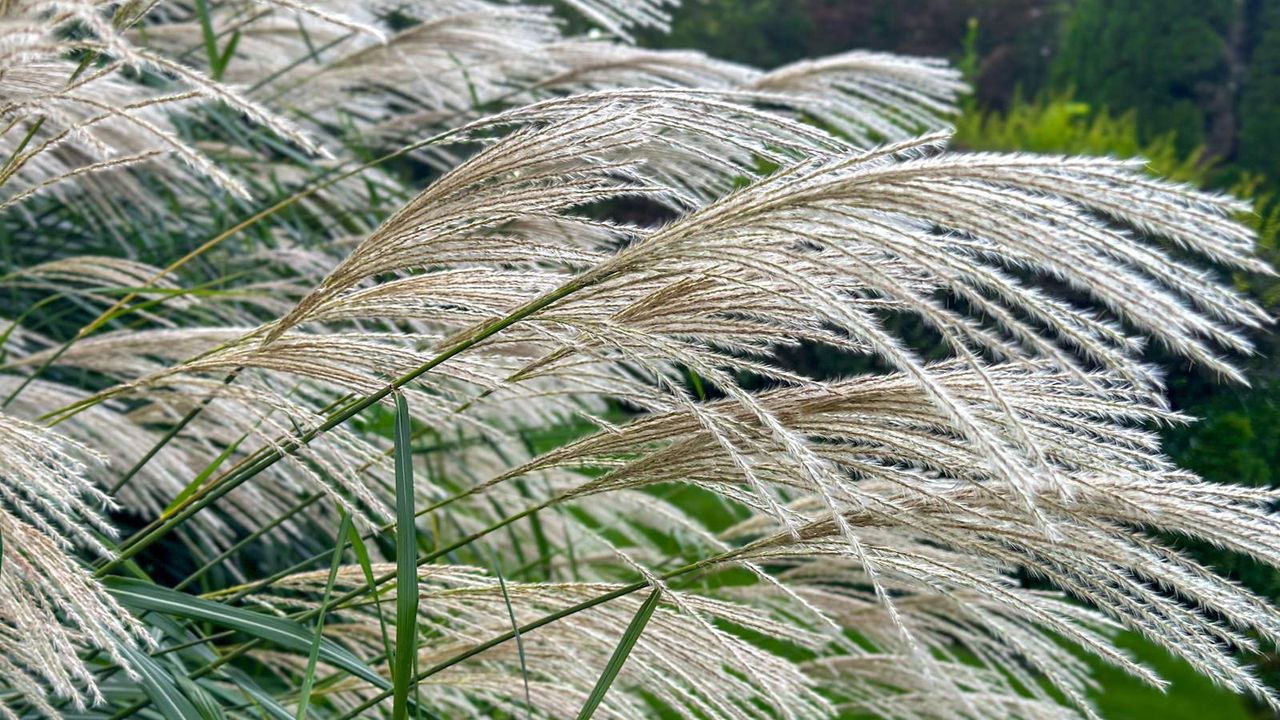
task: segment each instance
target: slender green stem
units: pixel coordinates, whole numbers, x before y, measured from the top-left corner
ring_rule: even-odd
[[[216,392],[208,395],[197,406],[193,408],[177,423],[166,432],[164,436],[117,481],[108,491],[110,495],[115,495],[129,483],[134,476],[173,439],[185,429],[216,397]],[[223,381],[224,385],[230,385],[238,376],[243,368],[237,368],[227,375]]]
[[[235,630],[226,630],[181,643],[160,648],[150,653],[150,657],[158,657],[187,649],[207,643],[228,638],[235,635]],[[117,668],[111,668],[112,671]]]
[[[523,636],[539,628],[586,610],[650,587],[650,581],[645,580],[633,583],[542,617],[529,623],[491,638],[422,671],[414,677],[414,681],[419,683],[440,672],[513,639],[518,635]],[[381,691],[336,720],[352,720],[389,697],[391,691]],[[693,563],[661,575],[660,580],[668,580],[697,570],[715,562],[719,556]]]
[[[268,523],[256,529],[233,546],[212,559],[174,587],[175,591],[183,589],[228,557],[309,507],[323,497],[323,493],[316,492],[304,497],[287,510],[274,518]],[[325,550],[295,564],[288,570],[277,574],[270,584],[287,574],[297,571],[312,563],[322,561],[329,556],[332,550]],[[472,494],[471,490],[450,497],[417,512],[416,516],[421,517]],[[363,536],[364,541],[390,529],[392,525],[388,523]],[[419,439],[432,430],[428,427],[415,431],[414,440]],[[362,472],[372,465],[375,461],[369,461],[355,471]],[[393,449],[389,448],[381,454],[387,458]]]
[[[261,459],[266,450],[261,448],[236,462],[233,466],[207,484],[216,485],[251,463]],[[174,505],[144,527],[136,532],[135,536],[148,533],[161,526],[171,513],[184,506],[183,503],[175,501]],[[320,411],[322,414],[333,410],[352,397],[348,394],[334,401]],[[259,536],[270,528],[260,528],[246,540]],[[373,461],[368,461],[355,472],[362,472],[373,464]],[[296,505],[286,514],[291,515],[304,509]],[[107,562],[103,560],[96,563],[98,568]],[[273,520],[272,526],[279,523]],[[260,419],[258,424],[264,421]]]
[[[486,535],[543,509],[560,499],[553,498],[542,503],[501,519],[487,527],[459,540],[447,547],[439,549],[416,560],[416,566],[420,567],[460,548]],[[336,609],[347,607],[352,601],[377,587],[396,579],[396,573],[392,572],[376,578],[373,582],[352,590],[335,599],[324,602],[314,608],[291,615],[290,619],[301,622]],[[262,643],[254,638],[213,661],[192,671],[188,676],[192,680],[205,676],[256,648]],[[141,700],[111,719],[128,717],[149,704],[149,700]]]
[[[237,472],[260,459],[265,455],[266,449],[259,449],[242,459],[216,479],[210,482],[206,487],[210,487],[216,485]],[[117,551],[130,541],[160,528],[170,516],[169,514],[162,514],[137,531],[124,542],[117,546]],[[178,504],[168,512],[172,513],[181,508],[186,507],[187,503],[183,502]],[[100,569],[110,561],[100,560],[95,565]],[[190,496],[188,500],[200,496],[200,490]]]
[[[332,549],[319,552],[265,578],[242,585],[229,588],[203,596],[207,599],[214,599],[230,594],[229,602],[237,601],[249,595],[260,591],[314,563],[324,560],[332,553]],[[449,497],[417,512],[414,517],[420,517],[440,509],[458,500],[470,495],[473,491],[468,491]],[[361,540],[368,540],[393,528],[394,523],[388,523],[363,536]]]
[[[37,367],[35,371],[26,376],[20,384],[12,391],[7,396],[0,404],[0,409],[7,408],[18,395],[63,355],[78,338],[74,338],[64,343],[51,355],[47,358]]]
[[[136,702],[132,705],[121,710],[111,716],[108,720],[123,720],[132,716],[147,706],[150,702],[141,700]]]
[[[456,343],[427,362],[373,393],[353,403],[333,415],[322,424],[295,437],[287,439],[264,454],[260,460],[249,465],[242,471],[219,482],[207,486],[187,499],[176,513],[153,530],[124,544],[115,558],[97,571],[98,578],[108,574],[180,525],[201,510],[285,457],[293,454],[321,435],[341,425],[370,406],[452,358],[585,286],[586,281],[574,280],[552,292],[532,301],[516,311],[483,327],[473,334]]]
[[[324,497],[323,493],[318,492],[310,494],[299,503],[294,505],[289,511],[278,516],[268,523],[258,528],[241,540],[211,559],[173,587],[174,590],[182,590],[211,570],[214,567],[249,544],[292,518]],[[327,551],[319,557],[327,556],[331,551]]]
[[[0,167],[0,176],[7,176],[13,166],[18,160],[19,156],[42,126],[46,120],[45,116],[40,116],[32,125],[6,161],[3,167]]]

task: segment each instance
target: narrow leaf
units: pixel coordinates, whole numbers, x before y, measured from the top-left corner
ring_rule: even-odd
[[[217,71],[217,75],[219,78],[223,76],[230,61],[233,57],[241,37],[241,33],[237,30],[233,34],[221,54],[218,62]]]
[[[215,80],[221,79],[218,70],[220,55],[217,45],[217,40],[207,0],[196,0],[195,5],[201,28],[202,38],[210,70],[211,77]]]
[[[231,666],[225,666],[219,671],[233,682],[225,684],[215,684],[208,688],[230,702],[236,702],[242,697],[246,698],[263,712],[268,719],[281,720],[294,720],[294,716],[290,713],[243,671]],[[197,636],[177,621],[167,615],[154,613],[147,616],[148,623],[157,628],[174,641],[181,644],[187,644]],[[196,644],[187,650],[206,663],[215,661],[219,658],[208,646]]]
[[[203,720],[227,720],[227,716],[221,705],[202,687],[194,681],[180,674],[175,676],[176,686],[180,688]]]
[[[632,620],[578,716],[578,720],[586,720],[591,717],[605,696],[609,688],[621,669],[656,608],[661,598],[661,588],[656,588],[641,606]]]
[[[373,571],[370,555],[366,545],[358,530],[353,525],[348,532],[350,542],[362,571],[366,584],[371,590],[373,596],[386,658],[390,661],[394,655],[381,602],[381,593],[380,586]]]
[[[151,702],[166,720],[205,720],[192,702],[177,685],[172,675],[147,654],[127,645],[122,645],[120,650],[128,659],[131,666],[141,678],[141,687]]]
[[[181,507],[183,503],[201,487],[204,483],[237,449],[249,435],[245,433],[237,441],[226,448],[193,479],[171,502],[162,513],[162,517],[167,517]]]
[[[526,705],[526,717],[532,717],[532,708],[528,669],[527,669],[525,649],[512,603],[511,602],[499,560],[495,555],[492,560],[493,569],[498,580],[511,625],[518,653],[524,689]]]
[[[297,715],[298,720],[303,720],[306,715],[315,681],[315,672],[323,639],[323,630],[327,613],[322,610],[317,618],[314,638],[311,647],[299,699]],[[331,598],[347,537],[352,526],[351,517],[344,512],[337,535],[337,543],[333,555],[321,606],[327,609]]]
[[[393,720],[406,720],[408,713],[408,698],[414,674],[414,666],[416,658],[418,598],[417,579],[417,541],[411,443],[411,421],[407,403],[402,393],[397,393],[394,432],[394,457],[395,461],[397,520],[396,539],[397,588],[396,640],[393,667]]]
[[[115,576],[102,579],[103,584],[118,601],[134,610],[159,612],[173,616],[203,621],[242,632],[256,638],[299,652],[309,652],[313,639],[313,631],[294,621],[217,603],[149,583]],[[388,689],[390,684],[350,652],[331,641],[322,640],[319,657],[329,664],[346,671],[383,689]]]

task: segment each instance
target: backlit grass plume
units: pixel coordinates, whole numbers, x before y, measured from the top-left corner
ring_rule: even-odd
[[[1263,272],[1237,201],[1152,178],[1132,161],[950,152],[945,124],[963,85],[945,63],[858,52],[768,70],[627,44],[636,28],[664,28],[674,3],[645,0],[576,0],[556,5],[448,0],[410,3],[0,1],[0,541],[0,713],[7,717],[579,717],[820,718],[846,713],[893,718],[1094,718],[1088,653],[1157,686],[1164,681],[1112,643],[1118,630],[1134,630],[1224,686],[1280,707],[1247,658],[1280,638],[1280,611],[1174,548],[1171,537],[1200,538],[1280,568],[1277,491],[1207,484],[1162,456],[1156,428],[1190,420],[1167,407],[1149,345],[1236,382],[1246,380],[1233,364],[1272,318],[1217,277],[1215,267]],[[797,349],[836,354],[864,370],[828,378],[797,368]],[[557,8],[596,28],[573,37]]]

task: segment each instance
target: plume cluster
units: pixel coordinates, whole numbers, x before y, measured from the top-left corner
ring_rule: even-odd
[[[115,533],[99,512],[112,501],[84,477],[85,464],[102,462],[92,451],[46,430],[0,414],[0,536],[3,542],[0,566],[0,679],[24,702],[42,713],[55,717],[54,701],[70,701],[75,710],[85,710],[85,699],[103,700],[87,668],[79,660],[77,652],[87,648],[107,652],[113,661],[126,665],[124,650],[142,636],[142,626],[107,594],[73,556],[77,547],[95,553],[108,553],[100,537]],[[4,708],[5,717],[19,717],[9,707]]]
[[[665,28],[675,3],[658,0],[571,0],[562,6],[596,29],[575,37],[555,9],[531,3],[449,0],[394,6],[383,2],[0,0],[0,230],[17,241],[0,266],[0,587],[0,710],[6,717],[123,716],[150,705],[177,718],[187,705],[230,717],[395,717],[411,671],[416,705],[436,715],[570,717],[597,700],[601,716],[983,718],[1096,718],[1086,652],[1157,686],[1164,681],[1113,644],[1116,631],[1134,630],[1222,685],[1280,707],[1246,657],[1280,639],[1280,610],[1173,547],[1174,535],[1206,540],[1280,568],[1278,491],[1208,484],[1164,457],[1155,428],[1189,420],[1167,406],[1149,344],[1238,383],[1234,362],[1273,318],[1217,277],[1216,268],[1264,272],[1236,200],[1151,178],[1133,161],[952,152],[945,124],[964,85],[945,63],[857,51],[770,70],[629,44],[634,30]],[[126,613],[100,580],[124,572],[147,578],[148,612]],[[866,370],[833,379],[804,372],[787,358],[814,347]]]

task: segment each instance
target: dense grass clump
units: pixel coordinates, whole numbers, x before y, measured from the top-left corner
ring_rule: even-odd
[[[1189,535],[1280,566],[1276,490],[1208,484],[1164,457],[1153,428],[1187,420],[1164,403],[1161,372],[1144,353],[1150,343],[1237,382],[1234,362],[1271,315],[1216,278],[1214,267],[1265,274],[1239,201],[1148,176],[1139,161],[950,151],[946,126],[963,83],[945,63],[858,51],[765,71],[699,54],[634,48],[630,33],[666,26],[669,1],[573,0],[558,7],[596,30],[569,36],[556,8],[482,0],[412,3],[0,1],[0,539],[0,713],[7,717],[319,718],[484,716],[1030,718],[1093,716],[1089,655],[1158,687],[1161,678],[1114,643],[1123,628],[1143,636],[1223,686],[1280,705],[1237,654],[1280,636],[1280,611],[1166,544],[1167,537]],[[832,379],[808,376],[782,360],[800,346],[863,356],[876,371]],[[946,358],[927,361],[902,331],[904,318],[938,338]]]

